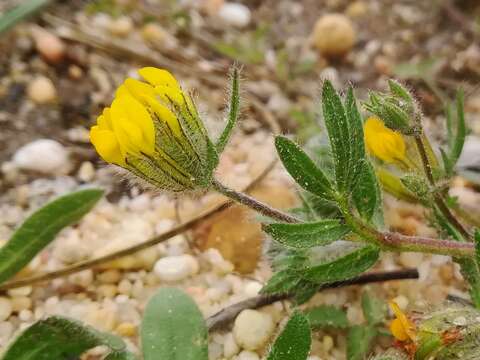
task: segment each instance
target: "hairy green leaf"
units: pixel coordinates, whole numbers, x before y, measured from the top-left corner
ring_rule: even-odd
[[[340,98],[330,81],[326,80],[323,85],[322,96],[322,100],[323,116],[328,133],[332,150],[332,154],[334,159],[336,181],[339,191],[346,192],[352,165],[351,158],[350,142],[352,141],[348,122],[344,107]]]
[[[385,319],[386,313],[386,304],[380,299],[373,296],[368,292],[364,292],[362,296],[362,307],[364,315],[369,325],[377,325],[383,323]]]
[[[198,308],[192,299],[183,292],[175,288],[161,288],[148,302],[141,325],[141,340],[144,358],[146,360],[157,360],[161,359],[176,360],[208,360],[208,335],[206,325],[202,315]]]
[[[281,294],[290,292],[300,283],[301,279],[300,275],[293,271],[286,270],[282,270],[277,272],[270,278],[265,286],[261,289],[261,293],[266,294]]]
[[[325,175],[299,146],[287,138],[282,136],[276,136],[275,143],[278,154],[285,168],[293,178],[302,188],[318,196],[331,199],[333,190],[330,182]]]
[[[323,305],[307,310],[305,313],[310,323],[310,325],[313,329],[318,330],[316,329],[333,328],[344,329],[348,327],[349,323],[345,312],[333,306]]]
[[[0,250],[0,282],[3,282],[13,276],[31,261],[33,257],[39,253],[44,247],[48,245],[63,228],[80,220],[85,214],[89,212],[101,197],[104,191],[97,189],[85,189],[65,195],[54,200],[38,210],[25,220],[15,232],[7,243]]]
[[[382,201],[378,183],[374,168],[367,159],[364,159],[357,164],[359,171],[354,187],[352,199],[361,217],[367,221],[371,220],[376,211],[380,211],[379,209],[382,205]]]
[[[377,334],[375,328],[371,326],[356,325],[350,328],[347,338],[347,360],[363,360],[369,352],[373,340]]]
[[[305,277],[310,280],[319,284],[327,283],[349,279],[367,270],[375,264],[379,256],[379,251],[378,247],[368,245],[355,250],[354,250],[347,254],[313,267],[305,271]]]
[[[37,322],[21,333],[15,341],[11,344],[3,355],[2,360],[63,360],[76,358],[89,349],[97,346],[104,345],[110,348],[113,353],[120,353],[125,352],[125,345],[122,339],[113,335],[99,332],[91,327],[83,325],[79,322],[74,320],[55,316]],[[123,357],[128,360],[134,358]],[[115,359],[123,359],[118,357]]]
[[[304,223],[292,224],[280,223],[264,225],[263,230],[274,238],[278,242],[286,246],[296,248],[308,248],[321,245],[326,245],[340,239],[348,233],[350,229],[347,225],[343,224],[338,220],[330,219],[332,220],[323,220],[312,223]]]
[[[230,138],[238,118],[240,109],[239,79],[239,69],[234,66],[231,72],[231,82],[232,80],[231,88],[230,101],[228,113],[228,120],[225,128],[217,141],[216,146],[218,153],[221,153],[224,149]]]
[[[360,171],[356,165],[366,157],[365,151],[363,127],[363,121],[357,106],[353,91],[353,88],[350,87],[347,93],[345,104],[346,115],[350,131],[350,162],[353,166],[350,170],[350,176],[348,186],[354,183],[357,176]]]
[[[309,323],[306,317],[300,312],[295,312],[290,319],[283,330],[274,343],[266,360],[303,360],[307,359],[310,350],[311,342],[311,336]]]

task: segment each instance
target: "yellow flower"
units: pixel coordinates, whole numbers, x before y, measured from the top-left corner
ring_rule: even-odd
[[[175,191],[191,190],[210,185],[213,170],[218,162],[218,155],[208,136],[191,97],[183,91],[173,75],[166,70],[149,67],[138,70],[145,82],[129,78],[118,88],[111,106],[104,109],[103,113],[97,118],[97,124],[90,129],[90,139],[100,156],[106,161],[124,168],[159,188]]]
[[[374,117],[370,117],[366,121],[364,125],[365,142],[367,148],[370,153],[387,163],[395,163],[408,164],[408,161],[406,157],[406,147],[405,142],[401,134],[386,127],[380,119]]]
[[[409,341],[414,342],[416,339],[416,327],[414,323],[408,319],[408,318],[394,301],[390,301],[389,305],[396,317],[390,324],[390,330],[393,336],[398,340],[402,342]]]

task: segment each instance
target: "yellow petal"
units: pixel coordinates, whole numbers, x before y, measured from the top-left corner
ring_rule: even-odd
[[[172,101],[179,105],[183,104],[185,101],[183,95],[183,94],[180,88],[175,88],[163,85],[159,85],[155,86],[155,93],[159,95],[161,99],[167,103],[168,104]]]
[[[108,107],[104,109],[102,115],[100,115],[97,119],[97,124],[101,130],[111,130],[113,129],[112,126],[110,114],[110,110]]]
[[[135,98],[140,101],[142,101],[141,99],[145,96],[149,96],[151,97],[155,95],[155,92],[153,86],[144,82],[132,78],[127,78],[122,86],[128,90],[129,94],[133,96]]]
[[[403,330],[402,331],[406,334],[408,338],[414,341],[416,337],[416,328],[414,323],[408,319],[408,318],[394,301],[389,301],[389,305],[396,317],[394,321],[398,320],[394,325],[392,321],[392,326],[396,326],[395,330],[400,331],[397,329],[401,326]],[[399,336],[403,336],[399,331],[398,334]],[[393,335],[393,330],[392,333]]]
[[[116,137],[112,131],[99,129],[99,126],[93,126],[90,131],[90,140],[94,146],[99,155],[107,162],[116,164],[121,166],[125,166],[125,162],[120,150],[120,146],[118,142]]]
[[[181,136],[182,132],[181,133],[180,125],[177,118],[172,111],[152,97],[144,97],[144,100],[159,119],[160,120],[166,122],[171,130],[172,130],[173,134],[177,136]]]
[[[365,141],[368,151],[380,159],[388,163],[392,163],[398,160],[402,161],[405,160],[405,154],[406,146],[403,138],[401,134],[386,127],[380,119],[372,117],[365,122],[364,129]]]
[[[399,319],[395,319],[391,322],[390,326],[390,330],[392,334],[397,340],[401,341],[405,341],[409,339],[409,337],[404,328],[400,320]]]
[[[179,88],[178,83],[175,78],[171,73],[166,70],[153,67],[144,67],[137,72],[148,82],[152,85],[156,86],[157,85],[161,85],[170,87],[175,88]]]
[[[111,112],[113,127],[115,133],[123,150],[138,153],[143,152],[149,155],[153,154],[155,146],[155,134],[154,125],[150,115],[144,106],[130,95],[125,95],[115,99],[112,103]]]

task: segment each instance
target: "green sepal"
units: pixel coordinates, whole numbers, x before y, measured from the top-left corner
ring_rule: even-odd
[[[230,99],[228,112],[227,123],[222,133],[218,139],[216,143],[216,149],[218,153],[222,152],[227,144],[235,127],[239,115],[240,105],[239,78],[239,70],[235,65],[231,71],[231,82]]]

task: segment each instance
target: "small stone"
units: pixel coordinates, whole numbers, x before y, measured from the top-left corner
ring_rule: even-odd
[[[77,175],[78,179],[84,182],[88,182],[92,181],[95,175],[95,169],[92,163],[88,161],[86,161],[81,164]]]
[[[233,357],[235,355],[239,352],[240,348],[239,347],[235,341],[235,339],[232,333],[228,333],[225,337],[224,344],[224,350],[223,348],[224,357],[229,358]]]
[[[65,55],[65,45],[61,39],[57,36],[46,30],[37,26],[31,28],[31,33],[34,40],[35,46],[37,50],[41,55],[46,60],[51,63],[58,63],[62,61]]]
[[[198,262],[193,256],[189,255],[182,255],[178,256],[170,256],[159,259],[155,264],[153,270],[158,277],[162,281],[173,282],[182,280],[198,272],[199,267]]]
[[[38,139],[23,146],[13,155],[12,162],[17,168],[30,171],[35,171],[47,174],[57,174],[65,172],[69,165],[68,161],[69,157],[68,152],[63,145],[54,140],[46,139]]]
[[[72,284],[80,286],[84,288],[86,288],[92,284],[94,279],[93,271],[89,269],[70,275],[69,280]]]
[[[23,310],[31,309],[32,307],[32,299],[29,297],[23,296],[19,296],[21,297],[15,297],[11,299],[11,307],[12,311],[17,312],[19,312]]]
[[[327,354],[334,346],[334,342],[332,337],[328,335],[327,335],[323,337],[322,342],[323,349]]]
[[[100,295],[106,298],[114,298],[117,293],[117,286],[112,284],[103,284],[99,286],[98,285],[96,292]]]
[[[32,291],[32,287],[30,286],[23,286],[25,287],[21,287],[8,290],[7,293],[10,297],[28,296],[30,295]]]
[[[44,76],[37,76],[28,84],[27,89],[27,94],[31,100],[38,104],[46,104],[55,102],[57,98],[57,91],[52,81],[48,78]]]
[[[467,319],[463,316],[459,316],[452,321],[454,325],[459,326],[466,326],[467,324]]]
[[[243,351],[237,356],[237,360],[260,360],[260,358],[257,353],[249,351]]]
[[[31,310],[25,309],[20,311],[18,316],[21,321],[26,322],[31,321],[33,317],[33,314]]]
[[[9,318],[13,310],[11,301],[8,298],[4,297],[0,297],[0,321],[4,321]]]
[[[249,8],[242,4],[230,2],[225,2],[220,8],[218,12],[219,18],[227,24],[240,28],[246,27],[250,23],[251,19],[251,12]]]
[[[263,348],[267,343],[274,331],[274,323],[270,315],[254,310],[247,309],[242,311],[236,318],[233,329],[233,334],[238,345],[247,350],[255,350]]]
[[[122,16],[118,18],[111,21],[108,25],[108,29],[112,34],[121,37],[128,36],[133,29],[133,23],[131,19],[126,16]]]
[[[368,13],[368,6],[364,1],[358,0],[353,2],[348,6],[346,10],[346,14],[351,17],[354,18],[362,17]]]
[[[117,270],[112,269],[114,270],[108,270],[101,273],[97,275],[97,280],[102,283],[107,284],[114,284],[119,282],[121,278],[121,273]]]
[[[145,41],[156,44],[162,42],[166,37],[167,39],[167,34],[165,30],[160,26],[156,23],[150,22],[143,26],[141,33]]]
[[[129,295],[131,294],[132,288],[132,284],[129,280],[125,279],[122,279],[118,285],[118,291],[120,294]]]
[[[402,252],[399,256],[399,260],[402,265],[406,267],[416,268],[417,267],[422,263],[424,258],[422,253],[414,252]]]
[[[262,284],[256,281],[249,281],[245,286],[245,294],[250,297],[253,297],[258,295],[262,287]]]
[[[355,31],[352,22],[345,16],[341,14],[327,14],[318,19],[314,27],[312,35],[312,43],[325,57],[336,57],[344,55],[350,51],[355,43],[356,39]]]
[[[119,336],[131,337],[135,336],[137,333],[137,328],[134,324],[127,322],[123,322],[125,323],[120,323],[116,328],[115,330],[117,334],[121,335]]]
[[[0,346],[2,346],[6,345],[12,335],[14,329],[13,325],[9,322],[0,322]]]

